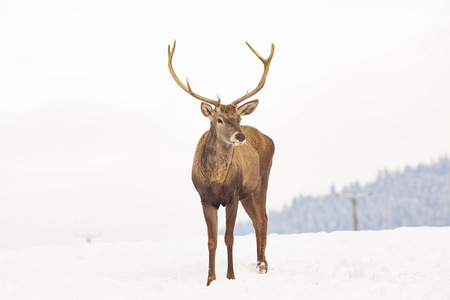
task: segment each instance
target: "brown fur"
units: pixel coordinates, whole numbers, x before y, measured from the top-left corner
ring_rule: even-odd
[[[221,105],[220,108],[220,112],[225,113],[223,114],[231,113],[235,113],[237,111],[237,107],[235,105],[229,104],[231,105]]]
[[[188,81],[184,85],[176,75],[172,65],[176,42],[174,42],[173,47],[168,46],[168,64],[169,70],[176,83],[186,92],[195,98],[202,101],[201,111],[211,122],[210,130],[203,135],[198,143],[194,159],[192,174],[193,183],[199,193],[208,230],[209,267],[207,285],[215,279],[215,253],[217,245],[217,210],[220,205],[226,206],[226,225],[225,242],[227,246],[228,260],[227,278],[234,279],[233,263],[232,259],[233,235],[238,204],[239,200],[251,219],[255,229],[257,244],[257,260],[260,271],[267,271],[267,262],[265,256],[266,239],[267,231],[266,199],[268,180],[274,152],[274,145],[271,139],[260,132],[255,128],[248,126],[240,126],[241,116],[251,114],[259,104],[258,100],[254,100],[237,107],[237,105],[253,96],[263,88],[269,70],[269,66],[274,54],[274,44],[271,45],[271,51],[269,56],[266,60],[260,55],[247,43],[252,52],[260,59],[264,66],[263,74],[256,88],[234,101],[229,105],[220,105],[220,99],[213,100],[194,93],[191,88]],[[214,110],[209,104],[215,105]]]
[[[257,264],[263,262],[267,269],[267,262],[265,256],[265,251],[267,230],[266,197],[268,181],[274,152],[274,145],[271,139],[255,128],[248,126],[240,126],[240,117],[237,113],[236,107],[219,105],[210,116],[211,126],[210,130],[203,134],[197,146],[194,158],[192,173],[192,180],[200,196],[208,229],[209,266],[207,285],[215,279],[215,253],[217,245],[217,210],[221,204],[226,207],[226,226],[225,239],[228,255],[228,262],[227,279],[235,279],[232,260],[233,234],[239,200],[254,224],[257,243]],[[230,144],[226,137],[231,136],[237,132],[245,134],[246,142],[238,147]],[[217,124],[219,117],[224,123]]]

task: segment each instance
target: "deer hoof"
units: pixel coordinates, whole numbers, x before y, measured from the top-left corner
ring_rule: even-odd
[[[263,274],[267,273],[267,269],[268,269],[265,263],[263,262],[258,262],[256,267],[257,273],[262,274]]]
[[[208,274],[207,283],[206,285],[209,286],[212,281],[216,280],[216,278],[215,274]]]

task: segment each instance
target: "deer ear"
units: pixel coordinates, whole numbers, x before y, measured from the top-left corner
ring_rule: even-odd
[[[259,103],[259,100],[254,100],[249,102],[248,102],[239,107],[238,108],[237,110],[238,114],[243,115],[250,115],[255,110]]]
[[[208,104],[204,102],[202,102],[201,105],[201,109],[202,113],[204,116],[209,118],[212,117],[212,116],[214,109]]]

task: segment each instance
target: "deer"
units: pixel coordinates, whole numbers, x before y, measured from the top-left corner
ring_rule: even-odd
[[[201,136],[195,151],[192,170],[192,181],[200,197],[207,228],[208,239],[209,265],[206,285],[209,286],[212,281],[216,280],[215,265],[215,258],[217,246],[218,226],[218,209],[221,205],[225,207],[226,225],[224,238],[227,249],[227,279],[235,279],[233,267],[233,255],[234,231],[239,201],[251,220],[254,228],[256,237],[257,257],[256,271],[262,275],[268,271],[268,265],[265,255],[267,236],[268,217],[266,211],[266,201],[268,182],[275,148],[273,140],[254,127],[241,125],[241,117],[249,115],[254,111],[259,104],[259,100],[253,100],[238,106],[242,102],[253,96],[263,88],[274,52],[274,44],[271,45],[271,51],[269,56],[266,60],[246,42],[251,51],[260,59],[264,66],[263,75],[255,89],[227,105],[222,104],[219,96],[214,100],[198,95],[192,90],[188,79],[184,85],[176,75],[172,65],[172,61],[176,45],[175,40],[173,46],[168,48],[168,65],[170,73],[177,84],[186,92],[193,97],[201,101],[201,113],[210,120],[210,129]]]

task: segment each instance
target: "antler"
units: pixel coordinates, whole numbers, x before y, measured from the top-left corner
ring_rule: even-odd
[[[195,98],[199,99],[200,100],[213,105],[216,106],[220,105],[220,99],[218,96],[218,101],[213,100],[199,95],[193,92],[189,84],[188,78],[187,81],[187,86],[182,83],[178,78],[175,73],[172,66],[172,60],[175,49],[176,44],[176,40],[175,39],[173,46],[172,51],[170,45],[168,47],[168,64],[169,70],[172,76],[179,86],[185,91]]]
[[[266,59],[265,59],[258,54],[251,46],[247,41],[246,43],[248,46],[257,57],[263,62],[264,66],[264,71],[261,79],[259,83],[255,89],[249,93],[248,90],[245,95],[232,102],[232,105],[236,105],[245,100],[251,97],[261,90],[264,86],[269,69],[269,66],[271,61],[274,54],[274,45],[272,42],[271,48],[271,52],[268,58]]]

